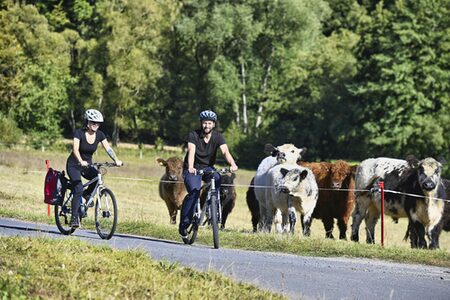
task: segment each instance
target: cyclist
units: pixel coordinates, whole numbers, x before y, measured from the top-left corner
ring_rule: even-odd
[[[88,109],[84,115],[85,124],[83,128],[75,130],[73,141],[73,149],[66,162],[66,169],[69,176],[74,193],[72,204],[72,216],[70,226],[74,228],[79,227],[80,207],[80,203],[82,202],[83,188],[81,176],[88,180],[95,178],[99,172],[93,167],[88,167],[92,162],[92,155],[97,149],[98,144],[101,143],[107,153],[118,166],[122,166],[122,161],[119,160],[108,142],[104,133],[99,130],[99,126],[104,122],[103,116],[100,111],[93,109]],[[96,183],[92,183],[85,191],[84,196],[88,199],[94,188]]]
[[[183,174],[184,182],[188,192],[188,196],[185,199],[182,206],[179,228],[179,232],[182,238],[187,238],[187,232],[186,228],[191,224],[194,210],[200,191],[203,177],[196,174],[196,170],[215,170],[214,166],[216,159],[217,149],[220,148],[224,157],[230,166],[230,169],[233,173],[239,169],[229,151],[228,147],[222,134],[214,130],[217,121],[217,117],[216,113],[210,110],[204,110],[199,114],[200,125],[200,129],[194,130],[188,133],[186,140],[187,146],[187,152],[185,156],[183,167]],[[215,172],[214,177],[216,181],[216,189],[220,190],[221,179],[219,174]]]

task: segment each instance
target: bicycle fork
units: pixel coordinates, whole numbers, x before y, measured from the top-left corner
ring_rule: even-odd
[[[221,224],[222,216],[222,212],[220,202],[220,191],[216,191],[215,181],[214,178],[211,181],[211,185],[209,190],[208,193],[207,198],[209,202],[208,211],[208,215],[211,216],[211,205],[216,205],[217,207],[217,217],[218,224]],[[211,196],[214,192],[216,195],[216,199],[217,203],[211,203],[212,196],[211,198]],[[211,217],[207,218],[210,219],[210,218]]]

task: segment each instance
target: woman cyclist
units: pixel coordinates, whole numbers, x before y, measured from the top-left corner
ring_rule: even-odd
[[[199,196],[202,182],[202,176],[196,174],[196,170],[212,170],[216,161],[217,148],[221,150],[223,155],[230,166],[230,169],[233,173],[239,169],[229,151],[228,147],[222,134],[214,130],[217,119],[217,114],[210,110],[205,110],[200,113],[199,117],[201,129],[190,131],[186,139],[187,145],[187,152],[184,160],[183,171],[184,182],[189,195],[185,199],[182,207],[179,228],[179,232],[182,238],[187,238],[187,227],[191,224],[195,206],[196,200]],[[216,181],[216,189],[220,191],[220,174],[215,173],[214,178]]]
[[[119,160],[110,146],[104,133],[99,130],[99,126],[103,123],[104,119],[100,111],[93,109],[88,109],[84,115],[85,123],[83,128],[75,130],[73,141],[73,148],[71,153],[67,160],[66,169],[70,179],[74,193],[72,204],[72,216],[70,226],[74,228],[79,227],[80,207],[80,203],[82,202],[83,188],[81,177],[90,180],[96,177],[98,172],[95,168],[91,166],[93,153],[97,150],[98,143],[101,143],[107,153],[118,167],[122,165],[122,161]],[[86,190],[84,196],[88,199],[94,188],[96,183],[92,183]]]

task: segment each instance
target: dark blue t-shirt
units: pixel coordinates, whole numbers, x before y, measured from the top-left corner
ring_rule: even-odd
[[[194,162],[194,169],[203,169],[209,166],[214,166],[216,159],[217,149],[222,145],[226,143],[224,138],[221,133],[213,130],[211,137],[208,143],[204,141],[201,129],[189,132],[185,142],[193,143],[196,147]],[[188,170],[188,153],[187,153],[184,160],[184,168]]]
[[[86,131],[83,129],[77,129],[74,133],[74,138],[80,139],[79,151],[81,156],[83,160],[87,161],[88,163],[92,163],[92,158],[93,154],[97,149],[99,143],[106,139],[105,135],[101,130],[97,130],[95,139],[92,144],[88,143],[86,136]],[[71,164],[78,165],[79,163],[72,151],[67,163]]]

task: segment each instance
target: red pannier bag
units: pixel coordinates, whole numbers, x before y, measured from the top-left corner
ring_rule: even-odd
[[[67,180],[65,177],[64,171],[60,172],[51,168],[49,168],[47,173],[45,177],[44,190],[44,203],[52,205],[56,205],[61,204],[64,198],[65,193],[67,184]]]

